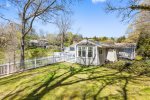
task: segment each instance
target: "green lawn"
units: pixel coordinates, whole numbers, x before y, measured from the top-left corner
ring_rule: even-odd
[[[21,99],[28,100],[150,100],[150,77],[132,75],[124,72],[124,73],[119,72],[115,70],[102,67],[92,67],[94,66],[86,67],[74,64],[73,65],[68,63],[58,63],[60,64],[56,64],[45,67],[40,68],[28,71],[23,73],[19,73],[8,77],[2,78],[0,80],[0,100],[23,100]]]

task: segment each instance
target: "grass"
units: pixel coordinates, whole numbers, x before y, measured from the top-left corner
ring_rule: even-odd
[[[117,70],[105,68],[106,67],[92,67],[94,66],[86,67],[74,64],[73,65],[68,63],[59,63],[57,64],[56,64],[40,68],[27,71],[23,73],[14,74],[14,75],[3,78],[0,79],[0,100],[149,100],[150,98],[150,78],[145,76],[137,76],[133,74],[129,74],[125,72],[118,72]]]

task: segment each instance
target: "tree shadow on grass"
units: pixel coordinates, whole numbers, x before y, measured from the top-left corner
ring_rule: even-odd
[[[32,94],[36,93],[37,92],[42,89],[42,88],[47,88],[50,83],[61,77],[66,75],[67,74],[71,72],[69,71],[68,71],[60,75],[57,75],[56,77],[56,75],[58,71],[59,70],[64,68],[62,68],[58,67],[56,70],[50,73],[51,76],[41,85],[39,87],[37,86],[38,88],[33,91],[34,92],[29,95],[30,96],[31,94],[31,100],[32,98]],[[17,91],[16,90],[20,87],[29,82],[23,83],[25,82],[21,82],[18,86],[16,86],[14,90],[10,91],[6,96],[1,99],[4,100],[8,98],[12,99],[10,100],[15,99],[16,96],[20,94],[19,93],[25,90],[26,89],[31,88],[28,86],[24,87],[26,88],[20,89]],[[46,92],[46,90],[45,89],[41,92],[44,92],[39,94],[41,97],[42,94]],[[38,84],[40,83],[37,83],[33,84],[33,86],[39,85]],[[13,80],[17,79],[18,80],[17,78],[13,78],[15,79],[10,79],[10,81]],[[38,97],[40,96],[34,96],[36,97],[34,98]],[[27,75],[28,77],[28,74]]]
[[[46,69],[44,69],[40,71],[38,69],[42,68],[40,66],[39,68],[33,69],[31,69],[22,73],[14,73],[14,74],[7,77],[0,78],[0,80],[4,80],[2,81],[0,81],[0,85],[3,85],[9,83],[13,83],[23,78],[29,77],[33,75],[35,75],[33,76],[37,75],[47,72],[48,67],[47,69],[45,66]],[[52,65],[56,66],[54,65],[59,65],[59,63],[57,64],[57,63]],[[36,70],[37,70],[37,71],[36,72]],[[43,68],[44,68],[44,67],[43,67]]]
[[[114,77],[113,79],[107,80],[104,79],[102,83],[99,87],[99,88],[95,94],[93,96],[93,100],[111,100],[112,98],[117,100],[119,99],[123,100],[121,99],[126,100],[128,100],[128,96],[129,98],[128,93],[128,86],[129,82],[133,82],[134,80],[138,80],[137,78],[141,76],[138,75],[136,76],[126,76]],[[119,85],[120,89],[121,90],[117,90],[120,94],[121,95],[117,94],[113,94],[115,95],[111,94],[107,96],[104,96],[100,97],[101,94],[106,87],[109,86],[119,83],[122,82],[123,82],[122,86],[121,84]],[[89,92],[83,94],[83,100],[86,100],[86,97],[88,93]],[[116,75],[115,73],[114,75]],[[122,76],[122,73],[121,74]]]
[[[119,74],[122,72],[116,72],[108,74],[102,75],[98,75],[94,76],[93,74],[95,74],[93,71],[99,67],[87,68],[86,68],[83,66],[79,68],[75,68],[71,66],[70,66],[67,71],[58,75],[60,69],[64,69],[63,68],[59,68],[52,72],[48,78],[41,84],[35,83],[34,86],[37,87],[37,88],[33,90],[33,91],[23,98],[25,100],[40,100],[45,95],[51,91],[59,87],[71,85],[81,82],[88,81],[103,80],[104,82],[105,83],[101,85],[98,90],[93,97],[94,100],[98,100],[98,96],[101,94],[102,90],[106,88],[108,86],[116,83],[116,79],[117,80],[125,81],[124,85],[121,88],[123,89],[120,92],[124,100],[127,100],[128,98],[127,90],[127,86],[129,82],[128,81],[135,78],[131,77],[127,77],[121,76],[123,74]],[[31,87],[27,86],[26,87],[13,93],[13,91],[9,94],[4,97],[3,99],[7,99],[10,98],[12,100],[16,98],[19,94],[21,92]],[[68,81],[68,79],[72,78],[73,77],[78,74],[84,74],[89,72],[91,72],[88,77],[84,78],[80,78]],[[86,99],[87,93],[83,94],[83,99],[86,100]],[[108,98],[108,96],[106,96],[102,98],[107,100]]]
[[[121,93],[124,100],[128,100],[128,94],[127,90],[128,92],[127,87],[130,79],[128,78],[130,77],[125,77],[121,78],[124,80],[124,85],[122,87],[122,91],[119,92]]]
[[[93,100],[99,100],[97,99],[98,97],[101,93],[104,88],[106,88],[106,86],[114,84],[114,81],[109,81],[111,82],[106,82],[101,85],[95,95],[93,95]]]
[[[51,91],[56,88],[63,86],[71,85],[81,82],[91,80],[93,80],[105,77],[110,76],[117,74],[118,74],[118,72],[111,74],[100,76],[93,77],[89,77],[84,79],[79,78],[78,80],[73,80],[66,82],[65,81],[70,78],[76,75],[76,74],[80,74],[79,73],[91,70],[92,69],[84,69],[83,67],[77,70],[73,70],[71,66],[70,68],[70,71],[67,72],[57,77],[54,77],[55,75],[47,80],[47,81],[29,94],[24,100],[35,99],[40,99],[46,94],[50,91]],[[61,77],[62,76],[64,76],[55,83],[51,85],[50,86],[51,82],[52,82],[57,79]],[[40,94],[39,92],[40,90]]]

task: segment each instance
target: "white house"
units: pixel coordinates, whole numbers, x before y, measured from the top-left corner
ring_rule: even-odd
[[[37,40],[30,40],[29,42],[29,46],[33,46],[45,48],[48,48],[49,45],[47,40],[45,39],[41,39]]]
[[[112,62],[115,62],[119,60],[121,58],[129,59],[133,60],[135,58],[135,54],[136,44],[134,43],[117,43],[111,44],[98,42],[90,40],[83,40],[78,43],[70,46],[70,47],[65,48],[65,53],[67,53],[73,55],[75,58],[75,62],[80,64],[89,65],[99,65],[106,64],[104,63],[108,61]]]

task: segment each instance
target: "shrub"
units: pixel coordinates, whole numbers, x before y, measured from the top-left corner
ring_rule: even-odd
[[[143,57],[139,55],[138,54],[135,58],[136,61],[140,61],[143,60]]]
[[[122,61],[124,60],[113,63],[110,63],[103,66],[105,67],[115,69],[121,72],[122,71],[128,72],[129,73],[133,73],[137,75],[141,75],[150,76],[150,60],[146,60],[145,62],[144,60],[138,61]]]
[[[149,66],[150,64],[150,60],[145,60],[145,64],[146,62]]]
[[[150,73],[150,66],[147,62],[143,61],[135,61],[131,66],[131,67],[135,74],[142,75],[150,76],[149,71]]]
[[[149,32],[141,32],[137,43],[137,52],[138,54],[143,56],[145,59],[146,57],[150,58],[150,36]]]
[[[110,63],[103,66],[106,67],[114,69],[120,70],[124,67],[125,63],[125,61],[118,61],[114,63]]]
[[[27,51],[26,52],[26,58],[36,58],[43,57],[47,56],[47,50],[42,48],[38,48],[34,49],[30,49]]]

